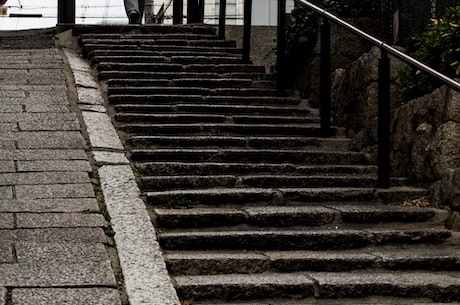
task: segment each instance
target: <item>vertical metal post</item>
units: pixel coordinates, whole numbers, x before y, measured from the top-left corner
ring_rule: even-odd
[[[383,188],[390,188],[390,60],[387,53],[384,49],[381,49],[381,56],[379,60],[379,70],[378,99],[378,187]]]
[[[286,0],[278,0],[278,18],[277,41],[277,88],[279,93],[283,92],[285,88],[285,84],[286,52]]]
[[[243,43],[243,61],[247,63],[250,61],[251,38],[252,16],[252,0],[245,0],[244,5],[244,22]]]
[[[58,24],[75,24],[75,0],[58,0]]]
[[[226,28],[226,11],[227,1],[225,0],[220,0],[219,15],[219,23],[218,38],[221,39],[225,39],[226,33],[225,34]]]
[[[327,18],[323,17],[320,29],[320,42],[321,46],[320,51],[321,56],[320,59],[320,107],[321,129],[321,133],[322,137],[327,137],[331,136],[331,122],[330,124],[331,116],[331,52],[330,29],[330,24]]]
[[[188,24],[199,23],[203,23],[204,17],[204,0],[188,0],[187,5],[187,22]]]
[[[183,22],[183,0],[174,0],[173,3],[173,24],[182,24]]]

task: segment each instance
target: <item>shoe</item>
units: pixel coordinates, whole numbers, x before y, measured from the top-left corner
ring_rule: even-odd
[[[130,11],[128,15],[129,20],[129,24],[141,24],[141,17],[139,13],[140,12],[134,11]]]

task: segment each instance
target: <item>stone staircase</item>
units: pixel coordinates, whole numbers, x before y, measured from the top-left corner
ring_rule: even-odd
[[[146,26],[142,27],[117,27],[75,28],[74,33],[78,38],[84,55],[94,66],[102,83],[106,84],[108,105],[124,142],[157,232],[169,271],[183,304],[293,305],[298,304],[419,304],[460,301],[460,253],[457,233],[444,229],[448,211],[417,206],[410,200],[425,195],[425,190],[404,186],[400,179],[393,179],[394,186],[387,190],[376,189],[376,168],[364,154],[347,150],[349,141],[340,128],[333,128],[334,138],[319,138],[318,111],[294,95],[277,96],[274,84],[263,68],[241,62],[241,52],[232,41],[218,41],[214,28],[203,26]]]

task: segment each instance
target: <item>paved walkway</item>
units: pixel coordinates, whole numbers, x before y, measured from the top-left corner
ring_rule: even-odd
[[[55,47],[49,34],[32,33],[21,38],[0,36],[0,296],[0,305],[53,304],[117,305],[128,304],[179,304],[164,266],[164,262],[155,239],[155,235],[121,145],[105,111],[99,89],[86,63],[73,50],[62,50]],[[120,262],[125,281],[120,280]],[[101,197],[102,191],[106,200],[97,200]],[[107,208],[112,220],[104,212]]]

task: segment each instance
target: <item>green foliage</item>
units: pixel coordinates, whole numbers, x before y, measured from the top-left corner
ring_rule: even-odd
[[[408,49],[408,53],[425,64],[452,77],[457,77],[460,73],[460,6],[448,8],[445,15],[440,19],[434,19],[425,32],[413,38],[412,42]],[[416,68],[408,67],[399,73],[399,77],[401,82],[401,100],[405,102],[423,95],[430,93],[440,85],[439,83],[429,76]]]

